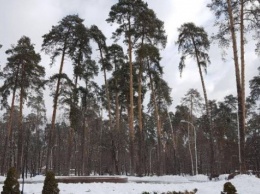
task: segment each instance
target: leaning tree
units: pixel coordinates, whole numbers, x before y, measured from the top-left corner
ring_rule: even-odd
[[[197,65],[199,70],[199,73],[203,90],[205,103],[206,107],[206,112],[208,123],[209,132],[211,141],[210,140],[211,154],[210,160],[211,166],[211,174],[213,170],[214,156],[213,143],[212,138],[212,134],[210,122],[210,115],[209,111],[207,94],[204,80],[202,72],[203,67],[206,73],[207,66],[210,62],[209,56],[207,52],[210,48],[210,44],[207,33],[205,32],[204,28],[196,26],[194,23],[184,23],[178,30],[179,34],[178,39],[176,43],[178,45],[178,49],[182,54],[179,66],[180,73],[183,73],[182,72],[185,67],[185,61],[187,57],[190,57],[196,60]]]
[[[42,50],[47,54],[51,55],[51,66],[55,63],[56,58],[61,55],[60,65],[58,74],[56,74],[52,77],[56,83],[56,88],[53,95],[54,96],[53,103],[53,109],[51,125],[50,133],[49,133],[46,163],[46,170],[48,170],[49,164],[49,160],[51,148],[53,144],[53,135],[54,133],[56,116],[58,104],[58,100],[60,95],[61,89],[61,84],[63,79],[67,79],[69,77],[63,73],[64,63],[66,57],[73,59],[78,52],[79,46],[82,46],[82,40],[88,39],[88,37],[81,37],[83,31],[78,29],[84,29],[83,19],[79,18],[78,15],[68,15],[61,20],[58,25],[52,27],[49,33],[43,35],[43,39]],[[79,63],[74,63],[77,65]],[[88,48],[87,53],[88,55]]]

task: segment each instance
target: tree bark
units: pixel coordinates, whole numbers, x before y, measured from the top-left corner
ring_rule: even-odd
[[[20,175],[21,170],[23,161],[24,149],[24,140],[23,123],[23,107],[24,89],[24,85],[23,87],[24,82],[25,70],[25,66],[26,65],[22,64],[22,68],[21,69],[22,73],[21,78],[20,98],[19,111],[19,121],[18,144],[17,163],[16,167],[18,176]]]
[[[138,148],[138,156],[139,160],[138,165],[138,172],[139,176],[142,176],[144,170],[143,169],[143,131],[142,107],[142,76],[143,70],[142,65],[142,61],[141,59],[140,64],[138,78],[138,125],[139,129]]]
[[[230,26],[229,28],[231,33],[232,41],[233,53],[235,68],[236,81],[237,89],[238,106],[239,124],[240,140],[240,144],[241,148],[243,147],[243,150],[241,149],[241,168],[242,172],[245,170],[245,162],[244,153],[242,153],[244,150],[244,133],[245,125],[243,103],[243,92],[241,84],[240,71],[239,67],[238,52],[236,36],[235,31],[234,20],[232,11],[231,2],[230,0],[227,0]],[[242,138],[241,136],[242,134]]]
[[[131,36],[129,33],[128,38],[128,43],[129,61],[129,78],[130,76],[129,83],[129,96],[130,100],[129,109],[129,125],[130,143],[130,148],[131,166],[131,175],[134,175],[135,167],[135,158],[134,141],[135,137],[133,121],[134,119],[134,111],[133,92],[133,74],[132,55],[132,45]],[[129,18],[128,25],[129,25],[128,28],[130,31],[131,27],[130,20]]]
[[[55,129],[56,114],[57,112],[58,100],[60,87],[61,77],[60,75],[62,74],[64,62],[65,56],[66,47],[66,43],[65,42],[62,53],[60,68],[59,71],[59,75],[57,83],[56,88],[54,99],[53,110],[52,117],[51,128],[48,135],[49,135],[48,141],[49,140],[47,149],[46,166],[46,172],[48,171],[49,167],[49,163],[51,147],[52,147],[54,142],[53,141],[53,136]]]
[[[161,151],[161,128],[160,117],[158,107],[156,101],[156,96],[153,84],[153,81],[151,73],[149,73],[150,82],[151,88],[152,98],[155,110],[154,114],[155,114],[157,126],[157,139],[158,143],[157,148],[157,153],[158,169],[157,174],[160,175],[161,175],[161,154],[162,156]],[[148,69],[150,69],[149,62],[148,64]]]
[[[1,169],[1,174],[4,174],[4,171],[7,171],[6,165],[9,169],[11,165],[11,155],[9,151],[9,148],[11,144],[12,128],[12,124],[14,108],[15,94],[16,94],[17,80],[18,72],[17,70],[16,76],[15,87],[13,89],[12,99],[10,113],[7,124],[7,134],[5,140],[5,144],[3,153],[3,157]],[[8,161],[9,156],[10,158],[9,164],[5,164],[6,159],[8,163]],[[6,157],[7,154],[9,154],[10,155]]]
[[[209,110],[207,94],[205,84],[203,77],[202,71],[200,63],[200,61],[197,48],[193,37],[191,37],[195,50],[197,63],[199,70],[200,77],[202,85],[204,97],[206,109],[207,121],[207,125],[209,129],[210,143],[210,173],[213,174],[214,158],[214,149],[212,129],[211,122],[210,114]]]
[[[104,66],[104,60],[102,50],[102,49],[99,45],[99,49],[102,63],[104,76],[105,86],[106,95],[108,103],[108,108],[109,126],[109,133],[111,133],[112,140],[111,143],[112,144],[111,148],[113,164],[113,168],[115,172],[113,173],[118,174],[119,174],[118,162],[117,155],[118,154],[116,154],[118,150],[117,151],[116,143],[115,135],[116,131],[113,129],[112,125],[111,108],[110,96],[108,86],[106,74],[106,70]]]
[[[241,58],[241,78],[242,98],[242,108],[242,114],[241,118],[242,117],[241,121],[242,121],[241,125],[242,125],[239,130],[239,134],[240,136],[238,139],[240,147],[239,150],[240,150],[239,157],[240,157],[239,162],[240,168],[240,172],[245,172],[245,116],[246,118],[245,111],[246,113],[245,106],[245,68],[244,47],[245,43],[244,36],[244,0],[241,0],[240,21],[240,42],[241,40],[240,46],[241,48],[240,52]],[[243,122],[242,120],[243,118]]]

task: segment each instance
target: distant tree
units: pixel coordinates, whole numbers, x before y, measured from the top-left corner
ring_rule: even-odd
[[[59,194],[60,189],[59,191],[57,180],[55,178],[55,174],[52,172],[50,171],[46,173],[46,178],[45,176],[44,184],[42,192],[42,194]]]
[[[258,112],[260,111],[256,110],[255,112],[251,113],[250,119],[248,120],[247,127],[247,134],[248,138],[246,142],[246,149],[247,165],[249,165],[251,169],[254,169],[254,171],[259,171],[260,169],[260,151],[258,148],[260,145],[260,132],[258,127],[260,123],[260,116]]]
[[[186,165],[189,167],[185,167],[181,164],[185,163],[190,160],[189,155],[189,154],[187,151],[186,144],[188,144],[184,141],[187,139],[186,130],[183,130],[182,126],[184,125],[179,121],[184,120],[188,120],[188,119],[190,116],[190,111],[188,107],[183,105],[178,105],[177,107],[176,105],[176,110],[174,113],[173,120],[172,118],[174,130],[175,129],[176,129],[174,132],[174,139],[176,147],[175,159],[174,162],[176,171],[179,173],[181,172],[190,173],[190,169],[191,169],[189,165]]]
[[[168,132],[163,130],[163,127],[167,119],[167,107],[171,105],[172,101],[170,94],[171,93],[171,89],[168,85],[168,84],[162,77],[158,72],[152,70],[152,71],[148,73],[150,78],[150,82],[148,85],[153,86],[150,84],[153,84],[154,94],[151,94],[150,101],[148,105],[148,109],[152,112],[153,117],[157,114],[153,114],[158,111],[159,122],[160,126],[161,134],[161,151],[160,149],[162,159],[163,160],[159,159],[160,160],[158,164],[160,166],[157,173],[162,174],[166,173],[164,171],[165,167],[164,165],[165,163],[163,155],[165,155],[165,151],[168,138],[170,135]],[[156,108],[157,106],[157,110],[156,112]],[[153,83],[151,83],[152,80]],[[155,101],[154,99],[155,96]],[[158,129],[158,124],[157,127]]]
[[[236,151],[239,143],[237,133],[238,133],[237,116],[237,100],[234,96],[230,95],[224,98],[224,101],[217,102],[215,101],[209,101],[209,105],[211,113],[212,124],[214,144],[214,148],[218,165],[217,169],[214,165],[214,173],[218,174],[227,170],[228,169],[235,169],[239,168],[239,165],[235,165],[234,161],[234,157],[239,158],[238,152]],[[226,161],[233,161],[229,163]]]
[[[16,169],[13,167],[11,167],[8,171],[7,176],[5,182],[4,180],[3,191],[2,190],[1,194],[20,194],[19,185],[19,183],[17,177]]]
[[[251,98],[255,101],[259,100],[260,94],[260,67],[258,67],[258,73],[259,71],[258,75],[253,77],[254,78],[249,81],[250,85],[251,93],[250,91]]]
[[[189,120],[192,124],[193,122],[193,114],[197,113],[201,110],[202,106],[202,101],[201,103],[202,99],[200,93],[195,89],[189,89],[185,95],[185,97],[183,97],[181,103],[182,101],[182,104],[188,107],[191,107],[189,108],[190,110],[190,116]]]
[[[188,121],[194,125],[195,123],[195,113],[198,113],[199,109],[200,111],[202,107],[202,102],[201,104],[202,99],[199,92],[195,89],[191,89],[184,95],[186,96],[182,98],[182,105],[189,107],[190,113],[188,120]],[[189,125],[188,126],[188,133],[189,147],[191,159],[192,169],[192,174],[194,174],[193,162],[193,158],[191,150],[191,139],[195,139],[196,138],[192,135],[195,133],[191,132],[190,134],[190,127],[193,127]],[[194,130],[193,128],[192,131]]]

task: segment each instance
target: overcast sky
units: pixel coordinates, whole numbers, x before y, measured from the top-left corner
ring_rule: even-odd
[[[62,18],[70,14],[77,14],[84,20],[84,24],[88,27],[94,24],[100,28],[107,38],[107,45],[112,45],[111,35],[116,26],[112,26],[105,21],[108,17],[111,6],[117,2],[117,0],[0,0],[0,42],[3,46],[0,50],[0,62],[2,69],[5,64],[6,58],[5,51],[10,48],[10,44],[16,44],[18,40],[24,35],[30,37],[35,46],[37,52],[40,52],[42,41],[42,36],[50,31],[52,26],[57,24]],[[214,25],[214,17],[206,5],[211,1],[207,0],[147,0],[149,7],[154,10],[160,20],[164,21],[166,33],[168,37],[168,42],[166,48],[161,51],[162,60],[161,64],[164,68],[164,78],[172,89],[171,95],[173,100],[173,103],[170,109],[173,110],[180,103],[180,99],[192,88],[197,89],[202,94],[202,89],[197,64],[192,60],[188,60],[181,78],[178,67],[180,55],[175,44],[178,34],[177,29],[182,24],[186,22],[193,22],[197,25],[205,28],[209,35],[214,32],[213,23]],[[209,100],[222,100],[227,95],[232,94],[236,95],[235,74],[231,51],[229,52],[225,62],[221,60],[221,53],[216,45],[212,45],[209,54],[211,59],[211,63],[207,73],[204,77]],[[250,92],[248,86],[248,81],[254,76],[258,74],[257,69],[259,65],[259,60],[254,52],[254,43],[248,38],[249,43],[246,47],[246,95]],[[41,65],[46,67],[46,78],[53,74],[53,72],[58,72],[59,60],[55,66],[50,69],[50,57],[41,53],[42,58]],[[51,112],[52,99],[46,97],[46,103],[49,115]],[[71,72],[70,64],[66,63],[64,72]]]

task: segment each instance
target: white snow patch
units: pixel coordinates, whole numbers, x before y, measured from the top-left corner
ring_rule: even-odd
[[[69,184],[59,183],[60,194],[140,194],[145,191],[153,193],[154,192],[160,193],[170,191],[184,191],[186,190],[191,191],[196,188],[198,190],[196,194],[220,194],[221,191],[223,191],[223,184],[228,181],[224,179],[228,176],[226,175],[221,175],[220,180],[216,181],[209,181],[207,176],[203,175],[189,176],[173,176],[159,176],[145,177],[128,177],[128,183],[87,183]],[[237,188],[237,193],[242,194],[260,194],[260,179],[254,176],[246,175],[238,175],[233,179],[229,181]],[[24,194],[41,194],[43,186],[44,176],[37,176],[26,180],[34,183],[24,185]],[[4,181],[6,177],[0,177],[0,181]],[[0,184],[0,193],[2,190],[3,184]],[[22,186],[20,183],[20,189]]]

